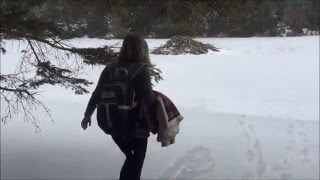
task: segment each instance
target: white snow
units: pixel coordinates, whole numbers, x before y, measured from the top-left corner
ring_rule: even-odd
[[[198,38],[201,42],[210,43],[219,48],[221,52],[210,52],[205,55],[150,55],[151,59],[163,72],[164,81],[155,85],[155,89],[162,92],[172,99],[185,118],[182,122],[175,144],[163,149],[154,136],[151,136],[142,177],[146,179],[170,178],[175,179],[247,179],[252,178],[287,179],[319,179],[319,35],[310,37],[264,38]],[[6,124],[1,124],[1,178],[55,179],[72,178],[90,179],[117,178],[124,158],[109,136],[105,135],[97,126],[94,114],[92,127],[85,131],[81,130],[80,123],[90,94],[79,96],[64,88],[47,86],[42,88],[44,92],[42,100],[51,108],[55,121],[53,125],[41,112],[35,112],[41,121],[42,132],[35,134],[30,124],[23,123],[22,119],[14,119]],[[6,40],[7,54],[1,56],[1,73],[12,73],[25,43],[14,40]],[[69,42],[79,47],[94,47],[119,43],[117,46],[121,46],[121,40],[107,40],[80,38]],[[84,77],[96,82],[103,67],[86,67],[87,71]],[[165,43],[166,39],[146,39],[151,50]],[[88,89],[94,90],[95,84]]]

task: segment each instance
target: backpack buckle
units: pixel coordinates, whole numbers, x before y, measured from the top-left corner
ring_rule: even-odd
[[[137,103],[136,102],[132,104],[134,105],[132,105],[128,106],[130,105],[118,105],[118,109],[130,110],[131,109],[135,107],[136,107]]]

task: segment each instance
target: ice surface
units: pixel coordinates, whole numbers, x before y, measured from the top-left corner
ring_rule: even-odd
[[[156,84],[155,89],[161,91],[173,100],[185,118],[182,123],[175,144],[163,149],[154,136],[150,137],[142,178],[147,179],[179,179],[183,178],[198,179],[319,179],[319,36],[312,37],[266,38],[208,38],[199,40],[221,48],[221,52],[211,52],[205,55],[179,55],[173,56],[151,55],[151,60],[162,70],[165,81]],[[18,118],[1,125],[1,178],[26,179],[90,179],[117,178],[124,158],[110,137],[104,134],[97,126],[94,114],[92,127],[85,131],[80,128],[80,122],[90,95],[77,96],[70,91],[60,87],[43,87],[43,101],[51,108],[55,121],[53,125],[41,112],[35,112],[41,121],[42,132],[35,134],[31,125]],[[1,73],[13,72],[24,42],[5,40],[8,53],[1,56]],[[121,40],[105,40],[81,38],[70,40],[71,43],[80,47],[91,47],[117,43],[121,46]],[[86,67],[87,72],[84,76],[96,82],[103,67]],[[147,39],[150,50],[165,43],[164,39]],[[89,90],[94,90],[95,84]]]

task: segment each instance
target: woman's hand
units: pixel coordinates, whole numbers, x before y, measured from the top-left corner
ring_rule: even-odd
[[[91,118],[89,117],[84,117],[81,123],[81,126],[85,131],[89,123],[89,126],[91,126]]]

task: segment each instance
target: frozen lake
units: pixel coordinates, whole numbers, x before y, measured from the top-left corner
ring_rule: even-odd
[[[210,52],[205,55],[179,55],[175,56],[151,55],[151,59],[162,71],[165,80],[155,85],[155,89],[162,92],[172,99],[185,118],[180,125],[181,130],[176,139],[176,143],[163,149],[154,136],[150,137],[142,179],[248,179],[252,178],[269,179],[319,179],[319,35],[311,37],[273,38],[208,38],[199,40],[212,44],[221,49],[221,52]],[[43,87],[43,100],[53,112],[54,124],[41,112],[37,112],[42,132],[36,134],[31,124],[23,123],[23,120],[16,118],[6,124],[1,124],[1,179],[108,179],[117,178],[125,158],[109,136],[105,135],[98,127],[93,114],[93,125],[86,131],[81,130],[80,123],[90,94],[80,96],[60,87]],[[23,44],[18,48],[18,41],[6,41],[8,53],[1,56],[1,72],[6,73],[13,72]],[[90,47],[116,43],[121,40],[105,40],[80,38],[69,41],[80,47]],[[96,82],[103,67],[87,68],[87,78]],[[150,49],[163,44],[166,40],[147,39]],[[89,88],[94,89],[95,84]]]

